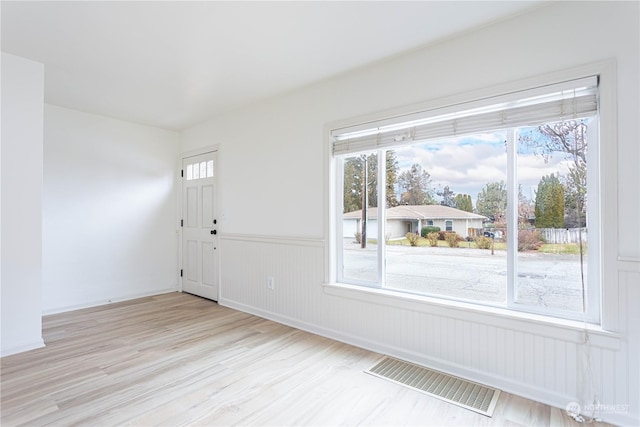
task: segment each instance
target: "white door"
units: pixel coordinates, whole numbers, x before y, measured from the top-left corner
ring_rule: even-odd
[[[183,291],[217,301],[219,289],[218,278],[218,258],[217,254],[218,238],[218,225],[215,202],[216,201],[215,182],[217,159],[216,151],[203,154],[183,159],[183,167],[182,250],[182,287]]]

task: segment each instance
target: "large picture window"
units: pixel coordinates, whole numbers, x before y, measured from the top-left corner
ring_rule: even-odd
[[[599,322],[600,276],[600,234],[598,212],[600,200],[598,180],[599,150],[597,77],[589,77],[498,97],[335,130],[331,133],[337,174],[337,282],[501,307],[558,317]]]

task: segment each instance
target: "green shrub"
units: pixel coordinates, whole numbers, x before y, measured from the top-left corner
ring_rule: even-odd
[[[428,240],[431,247],[436,247],[438,244],[438,232],[430,232],[432,233],[428,233],[426,237]]]
[[[445,236],[445,239],[450,247],[455,248],[459,246],[459,242],[464,240],[455,232],[447,232]]]
[[[427,235],[430,233],[438,232],[440,231],[440,227],[432,226],[426,226],[421,228],[421,235],[423,238],[427,238]]]
[[[492,245],[493,241],[491,238],[483,236],[477,236],[473,238],[475,245],[480,249],[490,249]]]
[[[409,242],[410,245],[413,246],[417,246],[420,236],[414,233],[408,232],[405,236]]]

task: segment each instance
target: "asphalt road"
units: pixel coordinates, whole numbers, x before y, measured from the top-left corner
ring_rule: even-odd
[[[460,248],[434,247],[416,247],[391,245],[386,247],[386,287],[395,289],[424,294],[437,295],[483,302],[497,303],[506,301],[507,267],[506,251],[496,251],[492,256],[490,251],[464,247],[468,244],[462,241]],[[582,291],[579,255],[549,254],[533,252],[518,253],[516,296],[516,302],[578,311],[582,311]],[[345,277],[362,278],[373,280],[376,274],[376,245],[368,245],[367,249],[362,249],[351,239],[345,239],[345,250],[344,255]],[[584,266],[586,284],[586,259]]]

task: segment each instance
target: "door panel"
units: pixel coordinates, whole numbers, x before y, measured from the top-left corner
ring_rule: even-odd
[[[205,242],[202,245],[202,257],[205,259],[202,259],[202,285],[213,286],[215,285],[215,278],[213,266],[213,263],[207,262],[207,258],[209,254],[213,253],[214,249],[213,243]]]
[[[186,213],[185,211],[186,222],[185,226],[189,228],[194,228],[198,226],[197,214],[198,196],[198,192],[196,187],[187,187],[186,196]]]
[[[198,242],[193,240],[187,240],[186,245],[187,246],[186,253],[186,261],[187,259],[186,267],[186,278],[188,281],[197,282],[198,278],[197,269],[197,262],[198,252],[197,250]]]
[[[187,172],[183,178],[183,219],[182,238],[183,258],[182,263],[183,267],[182,287],[183,291],[214,300],[218,299],[219,286],[218,281],[218,260],[217,249],[218,243],[215,198],[215,180],[216,152],[208,153],[183,159],[183,170]]]
[[[213,185],[207,185],[202,187],[202,198],[202,215],[203,227],[209,227],[213,225],[214,216],[213,207],[214,189]]]

